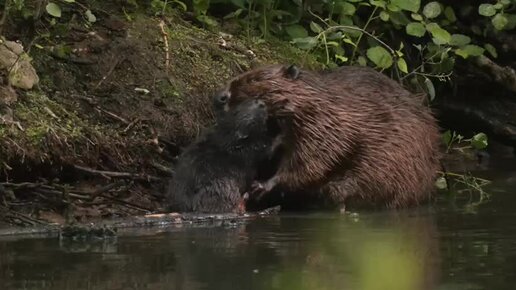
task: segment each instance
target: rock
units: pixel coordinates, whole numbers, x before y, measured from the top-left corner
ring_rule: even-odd
[[[39,78],[34,68],[30,63],[30,59],[23,51],[23,46],[18,43],[0,38],[0,71],[7,75],[8,75],[9,84],[22,89],[30,89],[39,82]]]
[[[4,105],[8,105],[7,106],[12,104],[17,101],[17,96],[16,92],[12,87],[8,86],[1,86],[0,84],[0,106]]]

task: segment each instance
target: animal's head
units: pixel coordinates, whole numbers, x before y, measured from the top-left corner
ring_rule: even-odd
[[[302,72],[296,65],[272,65],[270,66],[264,66],[247,72],[237,76],[228,82],[224,89],[220,90],[213,98],[213,107],[218,119],[231,109],[245,100],[254,99],[259,99],[268,94],[272,94],[280,92],[283,90],[288,90],[289,84],[297,80]]]

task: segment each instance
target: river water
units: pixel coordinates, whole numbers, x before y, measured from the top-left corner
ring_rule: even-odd
[[[356,289],[360,290],[475,289],[515,289],[516,263],[516,159],[502,159],[494,166],[488,166],[474,173],[494,181],[486,190],[492,196],[489,201],[475,205],[479,195],[462,193],[459,199],[444,198],[436,204],[406,211],[361,212],[357,214],[340,215],[331,213],[285,213],[278,216],[264,217],[229,226],[175,227],[139,230],[121,235],[116,239],[85,243],[81,242],[61,241],[57,238],[0,238],[0,289],[243,289]]]

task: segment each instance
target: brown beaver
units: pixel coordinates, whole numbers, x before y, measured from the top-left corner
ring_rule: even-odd
[[[214,100],[220,109],[227,112],[244,100],[261,99],[267,104],[270,116],[288,120],[288,126],[281,127],[285,151],[276,174],[265,182],[258,185],[266,192],[278,187],[288,191],[297,191],[308,188],[320,188],[333,202],[342,206],[347,198],[394,207],[414,205],[426,199],[433,190],[435,176],[439,167],[439,130],[435,119],[428,108],[416,101],[413,95],[394,81],[371,69],[347,67],[327,72],[313,72],[301,70],[295,66],[272,65],[258,68],[242,74],[229,81],[225,89],[220,92]]]
[[[260,161],[267,157],[273,145],[273,138],[267,125],[268,114],[264,102],[260,100],[249,100],[241,103],[230,113],[220,117],[217,124],[208,130],[182,153],[175,168],[175,177],[171,180],[167,193],[168,210],[185,212],[189,211],[217,213],[224,212],[245,212],[244,200],[242,195],[256,176],[256,170]]]

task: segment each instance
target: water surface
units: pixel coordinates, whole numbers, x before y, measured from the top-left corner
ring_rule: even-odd
[[[498,289],[514,289],[516,266],[516,160],[502,160],[495,169],[489,166],[475,173],[494,180],[488,190],[492,195],[492,200],[475,207],[465,207],[470,196],[454,202],[445,200],[438,204],[418,209],[398,212],[362,212],[357,215],[339,215],[331,213],[300,213],[261,218],[230,226],[180,227],[141,230],[110,240],[87,243],[63,241],[53,238],[0,239],[0,289],[281,289]],[[470,201],[475,201],[478,196],[472,195]]]

